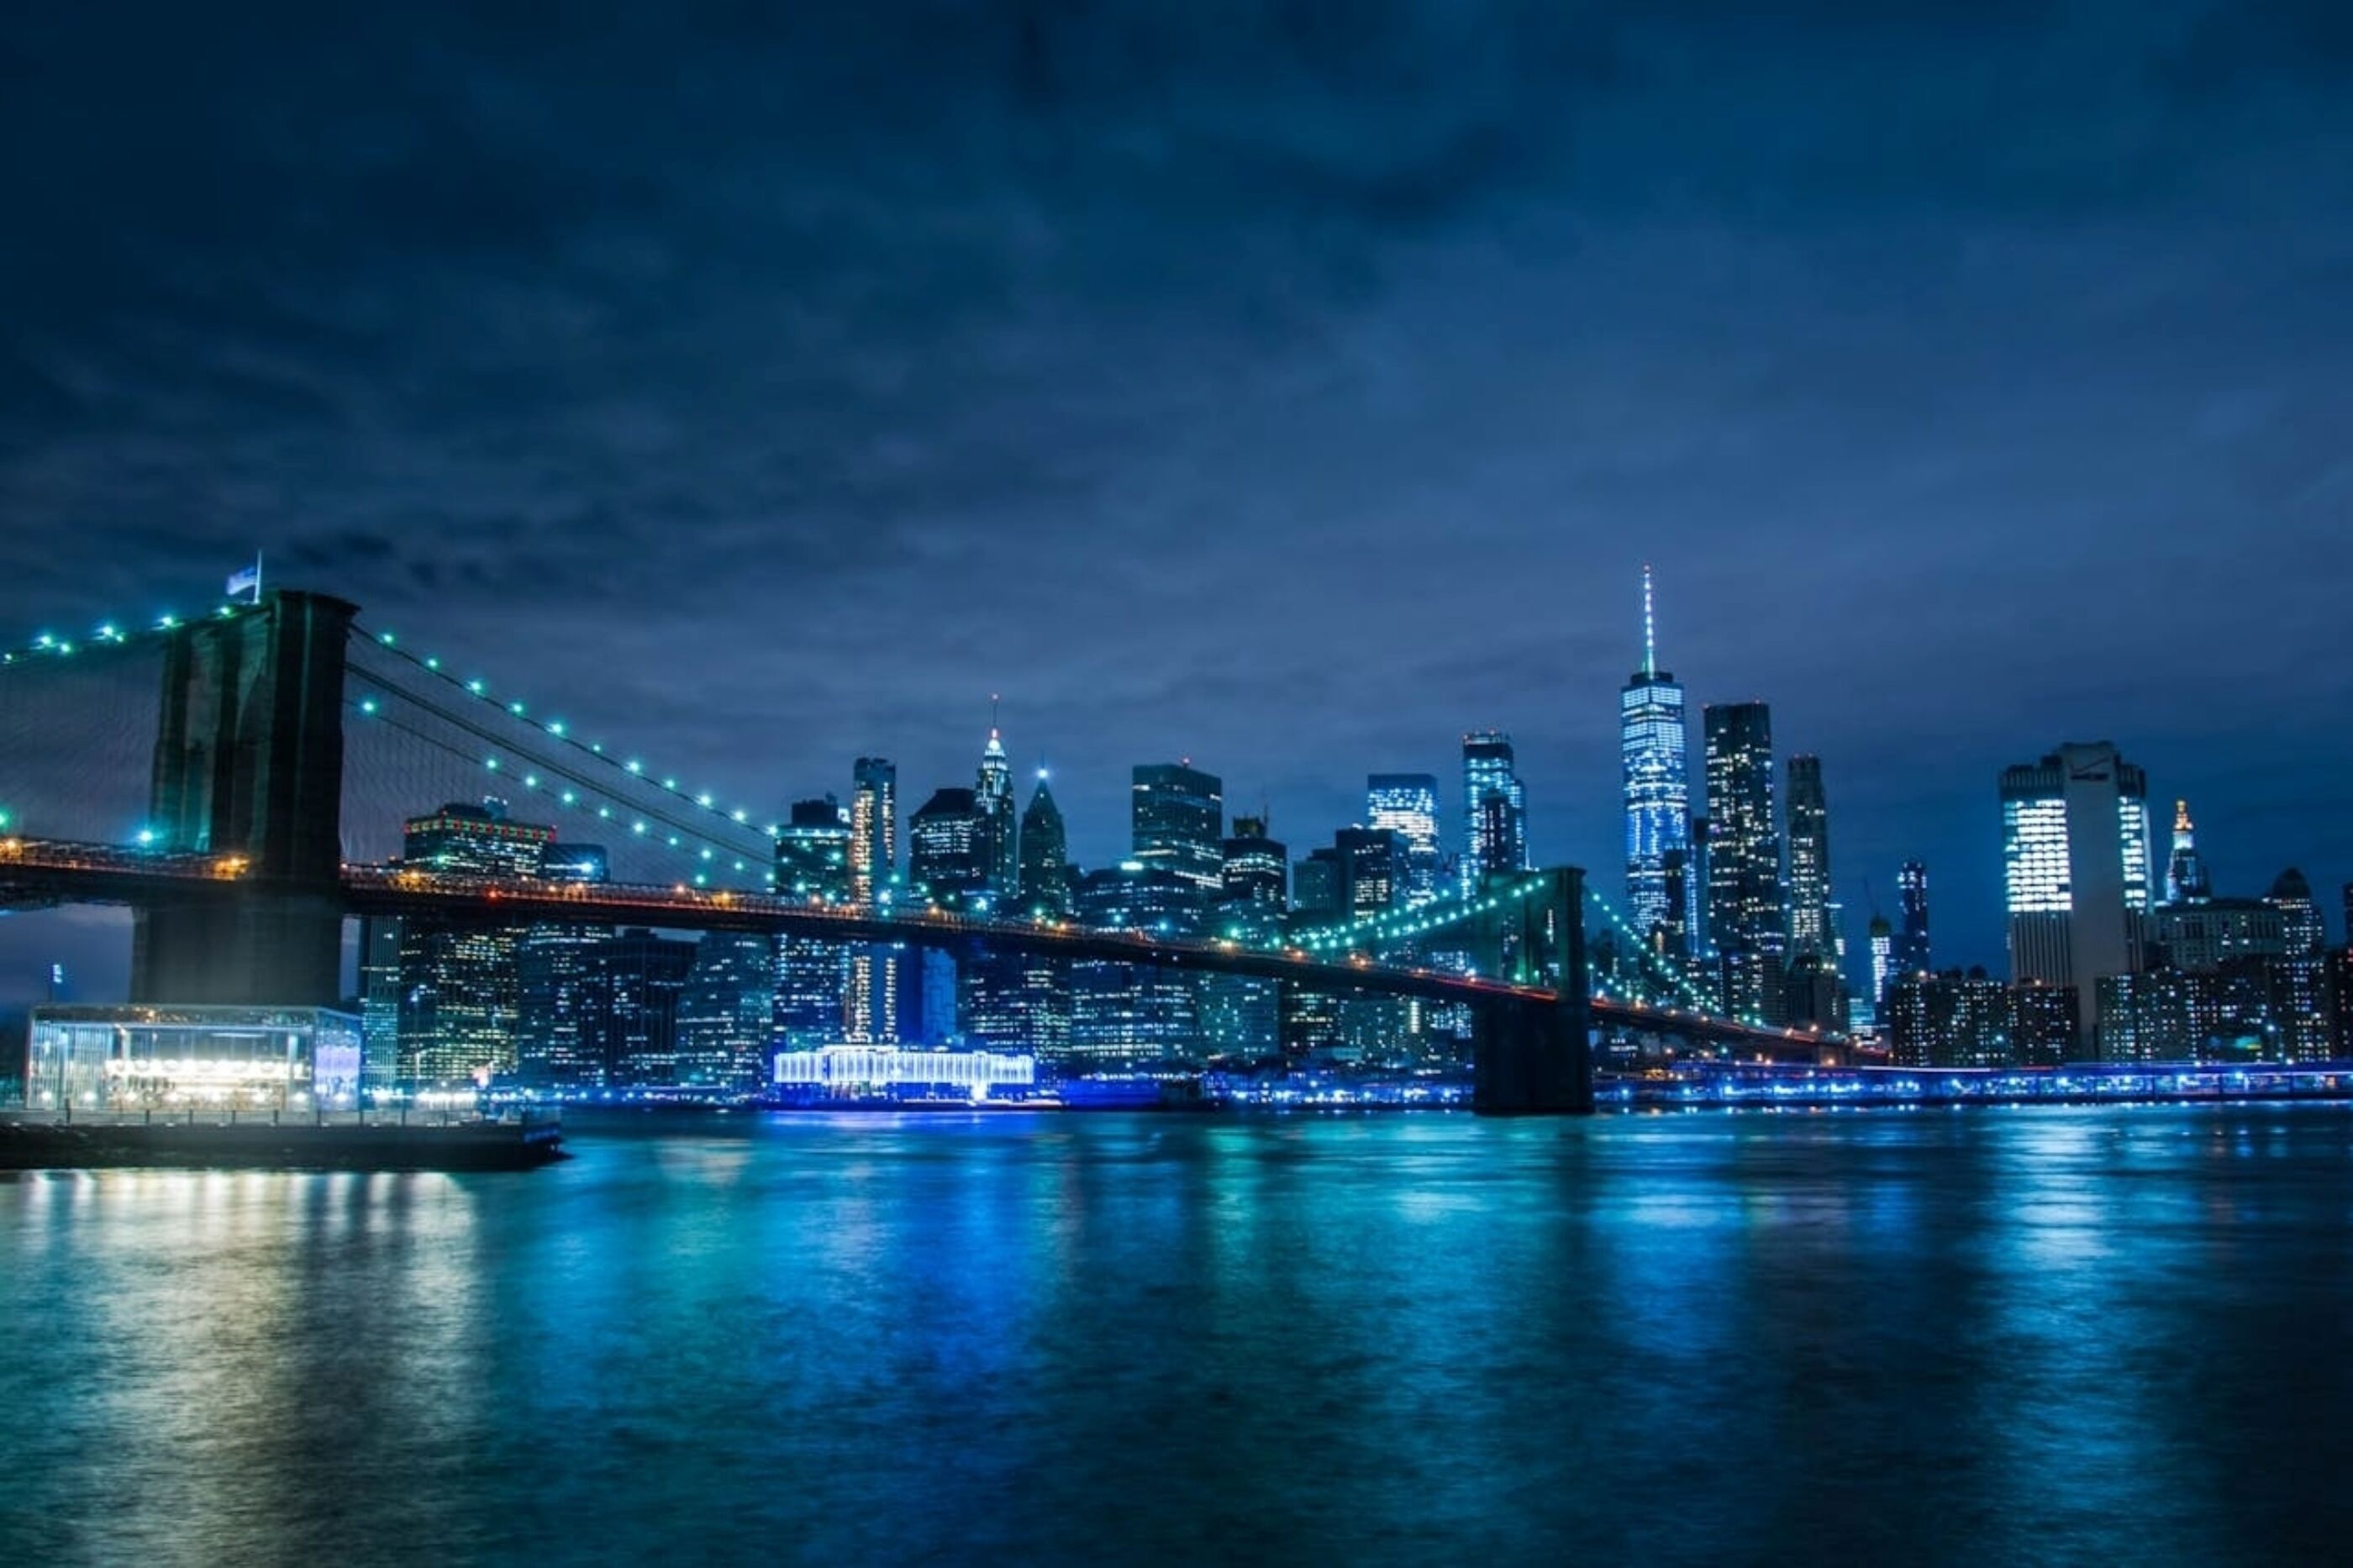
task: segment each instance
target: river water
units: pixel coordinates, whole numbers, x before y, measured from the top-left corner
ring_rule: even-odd
[[[573,1162],[531,1175],[379,1176],[129,1173],[0,1179],[0,1563],[1018,1562],[1185,1561],[2202,1563],[2353,1559],[2353,1108],[2258,1107],[1681,1115],[1493,1123],[1458,1115],[712,1118],[575,1122]]]

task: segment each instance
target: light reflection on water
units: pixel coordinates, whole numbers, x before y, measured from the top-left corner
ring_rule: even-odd
[[[1107,1557],[1756,1561],[2337,1560],[2353,1429],[2353,1113],[2322,1106],[1779,1117],[1729,1114],[1493,1124],[1455,1116],[1260,1119],[1133,1116],[626,1121],[575,1126],[575,1162],[520,1178],[129,1173],[0,1180],[0,1563],[631,1561],[683,1553],[721,1559],[1102,1561]]]

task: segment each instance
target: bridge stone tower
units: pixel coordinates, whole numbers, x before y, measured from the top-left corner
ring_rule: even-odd
[[[210,887],[142,909],[135,917],[131,993],[135,1003],[333,1005],[339,998],[343,916],[340,889],[344,659],[356,605],[329,595],[279,589],[254,613],[181,626],[166,644],[160,721],[153,759],[150,816],[164,849],[238,858],[247,862],[230,896]]]
[[[1543,983],[1548,967],[1555,1001],[1550,1006],[1490,1001],[1474,1009],[1474,1111],[1483,1115],[1591,1114],[1594,1107],[1589,1032],[1588,977],[1583,931],[1583,871],[1574,867],[1547,871],[1544,896],[1514,900],[1504,912],[1513,931],[1481,930],[1479,942],[1515,955],[1510,977],[1524,984]]]

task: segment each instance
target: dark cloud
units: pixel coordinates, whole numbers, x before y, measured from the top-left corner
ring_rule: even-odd
[[[2324,887],[2353,871],[2353,835],[2332,811],[2351,483],[2338,433],[2353,425],[2353,121],[2342,6],[1990,5],[1108,4],[400,7],[53,7],[0,40],[0,566],[14,625],[111,614],[201,592],[251,547],[410,633],[768,801],[844,785],[856,752],[896,753],[912,795],[965,773],[993,689],[1017,749],[1055,760],[1082,857],[1120,847],[1128,763],[1185,752],[1219,767],[1303,847],[1347,816],[1366,770],[1451,766],[1461,730],[1500,723],[1522,740],[1542,850],[1615,873],[1615,689],[1632,661],[1634,571],[1659,563],[1668,655],[1695,700],[1768,697],[1785,748],[1827,755],[1844,893],[1915,852],[1936,862],[1957,952],[1994,959],[1991,775],[2065,736],[2111,735],[2200,806],[2224,873],[2251,888],[2295,858]]]

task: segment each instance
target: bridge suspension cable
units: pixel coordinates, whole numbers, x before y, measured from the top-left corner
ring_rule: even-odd
[[[634,758],[616,757],[601,743],[578,741],[564,720],[538,718],[522,701],[495,695],[485,680],[461,679],[443,669],[439,659],[409,653],[386,632],[354,636],[347,670],[348,727],[354,735],[388,731],[436,754],[445,797],[454,789],[508,796],[525,794],[551,811],[615,837],[607,850],[665,852],[697,887],[725,878],[764,886],[773,878],[773,825],[754,826],[748,809],[721,807],[712,795],[681,788],[674,775],[651,774]],[[360,813],[375,820],[353,825],[355,838],[438,803],[417,783],[408,783],[406,798],[387,808],[376,802]],[[368,787],[367,770],[401,771],[372,751],[356,782]]]

